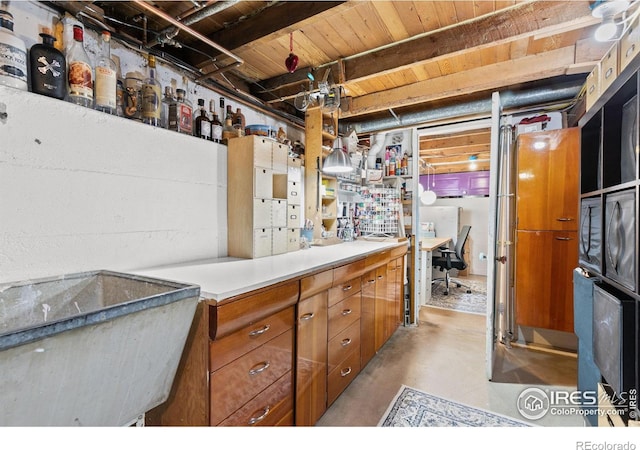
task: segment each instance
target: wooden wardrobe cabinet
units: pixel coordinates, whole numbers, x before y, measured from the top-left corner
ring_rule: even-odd
[[[515,272],[515,312],[517,325],[573,332],[573,290],[572,273],[578,262],[579,181],[578,175],[580,140],[580,130],[576,128],[522,134],[518,137],[517,158]]]
[[[523,134],[518,137],[517,172],[517,230],[577,230],[579,215],[579,171],[580,131],[578,127],[558,130],[545,131]]]

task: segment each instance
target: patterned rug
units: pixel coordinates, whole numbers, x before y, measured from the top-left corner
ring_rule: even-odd
[[[438,397],[403,385],[378,424],[381,427],[527,427],[532,425],[522,421]]]
[[[450,283],[449,295],[444,295],[444,283],[439,282],[433,285],[431,299],[426,302],[427,306],[453,310],[462,312],[486,315],[486,306],[487,302],[486,293],[486,282],[481,280],[472,280],[460,279],[464,284],[470,288],[471,293],[466,292],[467,289],[463,286],[459,288],[454,284]]]

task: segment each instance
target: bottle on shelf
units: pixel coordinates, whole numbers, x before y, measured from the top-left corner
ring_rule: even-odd
[[[73,42],[66,56],[68,68],[68,82],[67,99],[72,103],[86,107],[93,108],[94,100],[93,94],[94,82],[94,76],[92,64],[90,59],[84,48],[83,29],[81,26],[73,25]]]
[[[161,126],[160,118],[161,112],[162,91],[160,82],[157,80],[156,73],[156,61],[155,56],[150,54],[148,57],[148,76],[144,81],[142,87],[142,119],[144,123],[157,127]]]
[[[27,70],[27,53],[24,41],[16,36],[13,31],[14,22],[12,14],[5,10],[0,10],[0,84],[27,91],[28,89]]]
[[[245,132],[246,123],[245,122],[245,118],[241,111],[241,108],[238,107],[235,114],[233,114],[233,126],[237,131],[237,135],[240,136],[244,136]]]
[[[54,47],[55,37],[47,33],[40,33],[43,43],[34,45],[30,48],[29,55],[29,76],[32,92],[59,99],[64,99],[66,92],[67,75],[66,70],[66,59],[63,53]]]
[[[110,42],[111,36],[110,32],[105,30],[101,35],[101,50],[95,66],[95,109],[110,114],[116,114],[117,100],[117,75],[116,77],[117,69],[115,62],[111,59],[110,52]]]
[[[186,90],[178,88],[176,91],[176,99],[169,106],[169,124],[168,129],[182,133],[192,135],[192,128],[193,115],[191,106],[186,97]]]
[[[218,115],[215,110],[215,104],[214,100],[211,100],[209,105],[212,118],[211,121],[211,140],[216,143],[220,143],[222,140],[222,136],[223,126],[219,119]]]
[[[205,104],[204,99],[198,99],[198,114],[194,121],[194,136],[207,140],[211,140],[211,123],[208,117],[204,104]]]
[[[118,57],[112,57],[112,58],[116,64],[116,110],[115,114],[120,117],[124,117],[124,106],[125,102],[124,85],[124,81],[122,76],[120,60]]]
[[[169,113],[170,105],[176,100],[174,94],[172,86],[165,86],[165,90],[161,105],[161,127],[168,129],[169,127]]]
[[[137,71],[127,73],[124,82],[124,102],[123,106],[124,116],[127,118],[138,121],[142,121],[142,87],[144,79],[144,75]]]
[[[233,138],[238,137],[237,132],[233,125],[233,114],[230,105],[227,105],[227,111],[223,127],[222,136],[222,143],[227,144],[229,140]]]

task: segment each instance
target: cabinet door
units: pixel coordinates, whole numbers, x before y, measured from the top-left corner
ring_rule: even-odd
[[[576,230],[578,225],[579,183],[579,158],[580,132],[579,128],[564,129],[523,134],[518,137],[517,218],[517,228],[521,230]]]
[[[375,347],[376,351],[380,349],[387,339],[386,318],[388,292],[387,285],[388,285],[387,270],[387,266],[386,264],[376,269],[376,273],[375,306]]]
[[[298,303],[297,327],[296,374],[296,426],[313,426],[326,410],[327,368],[327,304],[328,292],[324,291]]]
[[[635,191],[631,190],[607,195],[605,204],[604,245],[605,275],[609,278],[634,291],[636,284],[635,221]]]
[[[362,276],[362,289],[361,293],[362,297],[361,318],[361,366],[363,367],[372,359],[376,352],[375,339],[375,310],[376,288],[376,270],[371,270]]]
[[[573,332],[573,293],[572,274],[577,262],[578,247],[577,232],[573,231],[564,232],[556,231],[517,231],[516,247],[515,293],[516,305],[516,321],[519,325]]]

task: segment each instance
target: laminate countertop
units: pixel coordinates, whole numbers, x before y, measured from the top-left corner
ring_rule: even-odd
[[[328,246],[314,246],[310,248],[277,255],[253,259],[245,259],[225,257],[150,268],[133,271],[134,274],[183,283],[200,285],[202,298],[219,302],[225,299],[277,283],[350,262],[374,253],[400,246],[408,246],[408,242],[361,240]]]

